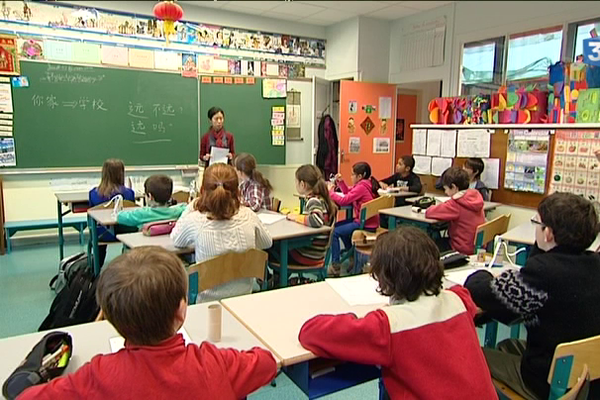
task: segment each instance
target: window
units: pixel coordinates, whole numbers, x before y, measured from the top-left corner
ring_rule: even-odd
[[[482,93],[490,93],[495,92],[500,85],[502,80],[502,67],[504,55],[504,37],[478,42],[466,43],[463,48],[461,76],[461,94],[466,95]]]
[[[593,37],[592,34],[600,35],[600,20],[597,21],[580,23],[576,24],[574,54],[570,55],[572,60],[575,60],[576,57],[583,54],[583,40]]]
[[[524,86],[533,83],[543,84],[548,81],[548,67],[560,60],[561,56],[562,38],[562,25],[557,27],[549,28],[510,36],[508,46],[508,52],[506,74],[506,80],[508,85],[513,84],[520,86]]]

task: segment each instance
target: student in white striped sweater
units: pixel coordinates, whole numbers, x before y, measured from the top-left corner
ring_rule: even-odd
[[[251,248],[266,249],[272,246],[272,239],[266,228],[255,213],[251,209],[240,204],[238,178],[235,169],[231,166],[220,163],[209,166],[204,173],[200,197],[195,201],[190,203],[179,219],[171,234],[172,241],[176,247],[195,246],[195,262],[202,262],[228,252],[242,252]],[[203,302],[251,292],[253,279],[241,279],[198,294],[198,302]]]
[[[328,189],[319,169],[313,165],[306,164],[298,168],[295,174],[296,189],[299,194],[305,197],[305,206],[302,214],[288,214],[287,219],[310,227],[319,228],[325,225],[331,226],[335,222],[333,217],[335,214],[336,207],[329,195]],[[289,262],[297,265],[316,266],[323,262],[327,249],[329,233],[314,237],[310,245],[305,247],[293,249],[289,251]],[[274,249],[270,251],[270,258],[274,261],[279,261],[279,255]]]

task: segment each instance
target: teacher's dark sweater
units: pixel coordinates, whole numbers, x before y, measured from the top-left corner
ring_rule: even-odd
[[[535,246],[525,266],[520,269],[507,271],[495,278],[487,271],[479,271],[471,275],[465,282],[465,286],[470,292],[475,303],[492,317],[506,317],[508,313],[522,318],[527,329],[527,343],[521,364],[521,371],[524,382],[539,398],[547,399],[549,392],[547,379],[555,349],[558,344],[587,338],[600,335],[600,313],[597,308],[600,303],[600,254],[591,251],[580,252],[559,245],[547,252],[543,252]],[[590,398],[600,398],[600,380],[592,381]]]

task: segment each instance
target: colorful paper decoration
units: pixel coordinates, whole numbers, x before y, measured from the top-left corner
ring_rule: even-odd
[[[20,66],[18,58],[17,49],[17,40],[16,36],[12,35],[0,35],[0,73],[6,75],[20,75]]]
[[[361,127],[365,132],[367,136],[368,136],[375,127],[375,125],[368,115],[360,125]]]
[[[589,65],[579,62],[572,63],[559,62],[549,67],[549,88],[550,92],[548,98],[548,122],[555,123],[571,123],[576,122],[577,118],[578,99],[582,90],[593,88],[600,88],[600,67]]]
[[[576,122],[581,123],[600,123],[600,89],[582,89],[579,94],[577,105],[577,109]]]
[[[547,92],[540,91],[534,88],[529,88],[521,87],[517,89],[513,87],[507,88],[503,86],[499,89],[498,93],[494,93],[491,97],[491,118],[493,123],[512,124],[545,123],[547,120],[546,109],[547,111]]]
[[[489,120],[490,97],[486,95],[477,95],[475,96],[455,97],[437,98],[430,101],[428,108],[430,115],[430,121],[436,124],[478,124],[491,123]]]

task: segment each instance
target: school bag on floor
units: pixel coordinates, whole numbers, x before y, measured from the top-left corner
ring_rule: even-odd
[[[58,272],[51,280],[49,283],[50,288],[54,290],[57,295],[70,281],[79,269],[88,267],[88,258],[86,252],[81,252],[65,258],[60,261]]]
[[[97,279],[90,267],[86,265],[87,266],[78,268],[70,278],[65,279],[66,284],[59,292],[52,303],[48,314],[38,329],[40,331],[68,326],[94,321],[100,311],[96,301],[96,285]]]

